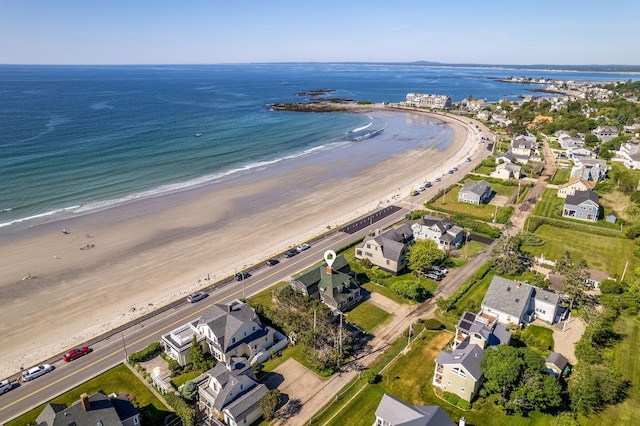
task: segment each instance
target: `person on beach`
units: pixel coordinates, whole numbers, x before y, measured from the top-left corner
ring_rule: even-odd
[[[65,228],[64,230],[63,228],[62,233],[65,235],[69,234],[69,233]]]

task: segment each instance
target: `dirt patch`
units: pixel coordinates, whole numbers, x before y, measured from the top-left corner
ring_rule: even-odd
[[[496,205],[502,207],[506,206],[508,203],[509,197],[497,195],[495,195],[488,204],[492,205]]]

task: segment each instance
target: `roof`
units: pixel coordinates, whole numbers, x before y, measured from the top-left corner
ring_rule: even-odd
[[[374,237],[366,237],[363,242],[374,241],[381,247],[383,258],[399,262],[407,243],[413,239],[413,231],[407,223],[393,228]]]
[[[339,255],[335,259],[332,265],[332,272],[328,274],[326,265],[322,264],[302,274],[293,280],[300,283],[309,289],[315,286],[317,286],[319,292],[335,301],[337,305],[348,299],[351,294],[358,291],[358,285],[354,278],[352,278],[350,268],[346,260],[343,255]]]
[[[375,415],[384,420],[393,426],[455,426],[455,423],[440,406],[411,406],[396,398],[387,394],[384,394],[376,410]]]
[[[484,350],[479,346],[475,344],[469,344],[467,339],[451,352],[441,351],[436,360],[436,364],[447,365],[460,365],[476,380],[480,380],[483,374],[480,365],[484,355]]]
[[[216,304],[204,311],[198,322],[198,326],[207,325],[218,340],[219,345],[225,353],[234,345],[241,343],[239,342],[232,343],[231,339],[225,339],[225,336],[233,336],[245,324],[250,323],[254,323],[259,326],[258,331],[263,332],[264,330],[263,324],[252,308],[247,304],[236,299],[227,304]]]
[[[577,191],[572,195],[567,195],[565,204],[574,205],[579,205],[586,202],[590,201],[599,207],[599,199],[598,195],[594,192],[590,190],[586,190],[584,191]]]
[[[479,196],[483,195],[486,191],[491,189],[491,184],[484,180],[480,180],[473,182],[468,182],[464,184],[460,192],[471,192]]]
[[[586,270],[589,274],[589,279],[596,282],[601,282],[606,280],[610,278],[608,273],[599,270],[593,269],[586,269]]]
[[[558,186],[559,189],[565,188],[579,182],[580,183],[584,186],[589,189],[594,189],[596,185],[596,182],[587,180],[580,176],[576,176],[578,177],[573,177],[569,179],[569,181],[565,183]]]
[[[550,283],[548,288],[556,292],[560,292],[563,290],[563,286],[564,276],[559,274],[548,274],[548,279]]]
[[[529,300],[533,292],[533,288],[528,285],[510,280],[499,276],[494,276],[483,300],[482,305],[508,314],[514,317],[518,321],[529,305]]]
[[[110,398],[101,390],[89,396],[89,409],[85,410],[82,404],[81,400],[75,402],[69,407],[63,404],[48,404],[40,414],[36,420],[37,424],[43,426],[96,425],[101,424],[104,426],[109,426],[122,425],[123,421],[131,418],[139,414],[138,410],[124,397],[116,397]]]
[[[253,368],[245,358],[233,357],[228,363],[220,362],[213,368],[207,371],[205,375],[209,377],[203,390],[211,394],[209,386],[210,382],[215,379],[219,383],[221,388],[216,395],[212,394],[215,399],[213,406],[217,411],[221,411],[231,404],[224,405],[231,397],[230,403],[232,403],[254,387],[249,387],[242,393],[233,398],[229,393],[233,391],[237,383],[241,381],[241,376],[246,376],[253,383],[255,388],[256,382],[256,377]],[[228,369],[230,365],[234,368],[232,370]]]
[[[224,410],[230,414],[234,419],[238,420],[244,418],[247,413],[256,407],[267,392],[267,387],[263,384],[258,384],[242,395],[227,406]]]
[[[559,353],[553,352],[548,355],[548,356],[545,361],[547,363],[554,365],[560,369],[561,370],[565,369],[564,368],[568,363],[567,359],[561,354]]]

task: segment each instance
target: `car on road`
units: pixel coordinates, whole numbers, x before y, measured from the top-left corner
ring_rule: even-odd
[[[199,301],[207,297],[207,293],[203,292],[198,292],[191,294],[186,298],[187,302],[192,303],[194,303]]]
[[[469,157],[467,157],[466,161],[469,162],[471,162],[473,160]]]
[[[49,364],[43,364],[38,366],[37,366],[23,372],[22,375],[22,380],[26,382],[32,380],[45,374],[53,370],[53,367]]]
[[[294,248],[289,250],[284,253],[284,257],[289,258],[290,258],[298,254],[298,253],[297,249]]]
[[[279,263],[280,262],[276,259],[270,259],[266,261],[266,265],[269,266],[273,266]]]
[[[236,272],[235,277],[236,281],[241,281],[250,277],[252,275],[247,272],[243,272],[245,271],[237,273]]]
[[[0,381],[0,395],[1,395],[11,390],[12,388],[12,383],[8,380],[5,379],[5,380]]]
[[[454,167],[452,170],[455,172],[459,170],[458,167]]]
[[[450,170],[449,169],[448,174],[453,174],[454,172],[454,170]]]
[[[309,244],[305,243],[296,248],[297,251],[300,252],[304,251],[310,248],[311,246]]]
[[[66,353],[63,355],[63,359],[65,362],[69,362],[76,359],[81,357],[89,353],[91,349],[87,346],[82,346],[84,347],[79,347],[71,350]]]
[[[438,176],[435,180],[436,182],[440,182],[441,180],[440,176],[439,178]]]
[[[425,181],[424,187],[427,188],[431,187],[432,185],[433,184],[429,181],[427,181],[426,183]]]

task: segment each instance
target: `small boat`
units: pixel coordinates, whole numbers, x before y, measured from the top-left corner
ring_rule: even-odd
[[[195,137],[200,137],[203,135],[201,133],[197,133],[196,135],[195,133]]]

